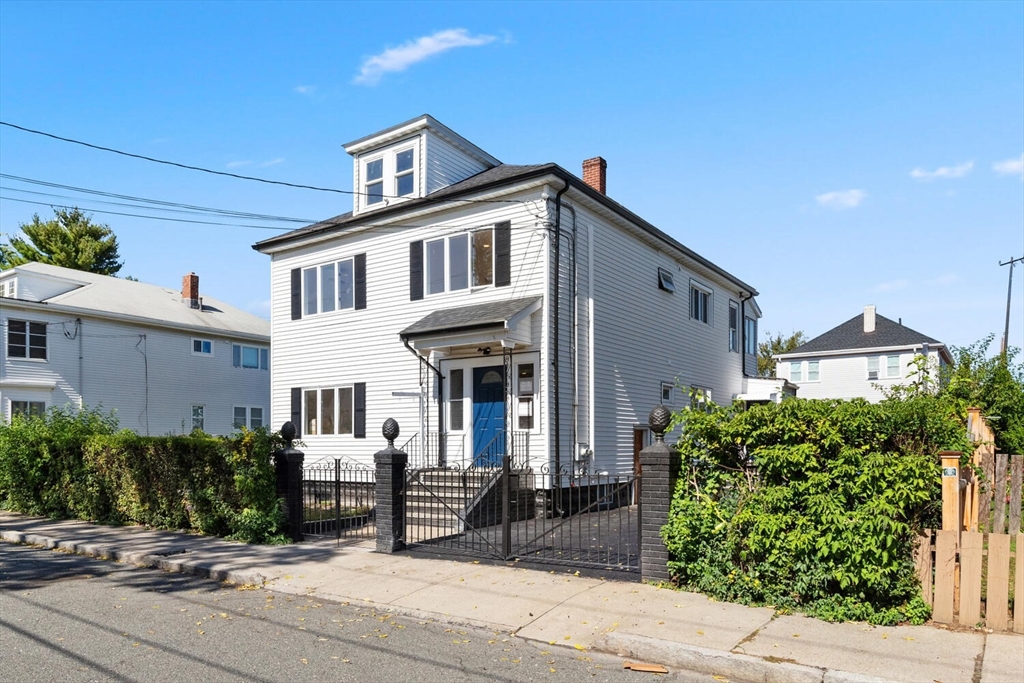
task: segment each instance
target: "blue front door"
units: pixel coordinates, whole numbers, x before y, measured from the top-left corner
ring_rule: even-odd
[[[474,465],[488,467],[500,466],[504,450],[504,440],[498,436],[503,434],[505,417],[504,388],[504,374],[502,365],[493,367],[473,368],[473,441]]]

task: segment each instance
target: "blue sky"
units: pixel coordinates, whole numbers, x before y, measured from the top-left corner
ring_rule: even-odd
[[[813,337],[876,303],[879,313],[956,346],[1003,330],[1008,269],[997,263],[1024,253],[1024,3],[544,3],[44,3],[0,1],[0,118],[7,122],[153,157],[278,180],[350,189],[351,165],[340,144],[427,112],[506,163],[556,163],[579,174],[581,160],[599,154],[608,160],[608,194],[761,291],[762,332],[802,330]],[[316,221],[351,209],[348,196],[269,186],[176,169],[91,150],[0,127],[0,171],[10,175],[125,195]],[[198,272],[204,293],[266,316],[270,261],[249,246],[277,230],[188,224],[101,214],[99,210],[143,213],[136,209],[97,204],[96,198],[3,178],[4,198],[83,206],[116,230],[128,275],[175,288],[186,271]],[[50,216],[50,207],[0,200],[0,231],[10,234],[35,212]],[[1024,344],[1024,268],[1015,271],[1010,344]],[[62,199],[24,193],[25,189],[77,197]]]

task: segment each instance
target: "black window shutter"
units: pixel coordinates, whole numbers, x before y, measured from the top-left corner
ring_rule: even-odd
[[[354,438],[366,438],[366,383],[355,383],[353,400],[354,404],[354,417],[353,434]]]
[[[302,315],[301,296],[301,269],[297,268],[291,270],[291,320],[301,319]]]
[[[423,286],[423,240],[410,242],[410,300],[422,300],[424,295]]]
[[[359,310],[366,309],[366,253],[362,254],[357,254],[354,258],[354,284],[355,288],[354,297],[354,309]]]
[[[302,424],[301,406],[302,396],[302,392],[301,388],[291,388],[291,421],[296,431],[296,439],[301,438]]]
[[[494,228],[495,250],[495,287],[501,287],[511,285],[511,226],[509,221],[504,221],[496,224]]]

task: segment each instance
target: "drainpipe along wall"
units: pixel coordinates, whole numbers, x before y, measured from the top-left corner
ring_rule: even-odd
[[[443,466],[446,460],[445,454],[446,448],[446,441],[444,424],[443,379],[441,371],[432,364],[410,345],[408,339],[402,339],[404,345],[411,353],[417,357],[421,364],[434,372],[438,388],[438,427],[439,431],[438,446],[438,450],[439,466]],[[423,448],[423,456],[425,459],[426,454],[427,434],[421,434],[421,441]]]
[[[552,310],[553,334],[553,349],[551,363],[553,378],[552,385],[554,409],[553,425],[554,447],[554,472],[557,479],[555,487],[556,495],[556,507],[561,513],[561,443],[560,434],[561,420],[559,359],[560,355],[560,313],[559,309],[560,295],[560,271],[561,219],[562,197],[569,189],[570,183],[566,181],[564,187],[557,192],[555,198],[555,238],[553,242],[554,252],[554,274]]]

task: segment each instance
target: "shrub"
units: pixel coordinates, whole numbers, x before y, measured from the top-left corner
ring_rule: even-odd
[[[662,534],[670,553],[670,569],[677,585],[743,604],[769,604],[784,610],[798,609],[826,619],[861,619],[878,623],[924,620],[912,557],[917,531],[940,514],[940,469],[935,453],[944,448],[967,449],[964,424],[954,404],[940,397],[925,393],[872,405],[862,400],[844,401],[789,400],[748,409],[715,407],[709,412],[685,410],[676,417],[684,426],[679,444],[684,466]]]
[[[16,419],[9,425],[0,425],[0,504],[9,509],[58,518],[76,518],[118,524],[142,524],[160,528],[187,529],[256,543],[283,542],[283,517],[275,490],[275,475],[270,455],[281,443],[280,437],[264,430],[242,430],[231,437],[212,437],[198,431],[186,436],[144,437],[126,430],[115,432],[116,421],[97,412],[53,409],[42,418]]]

